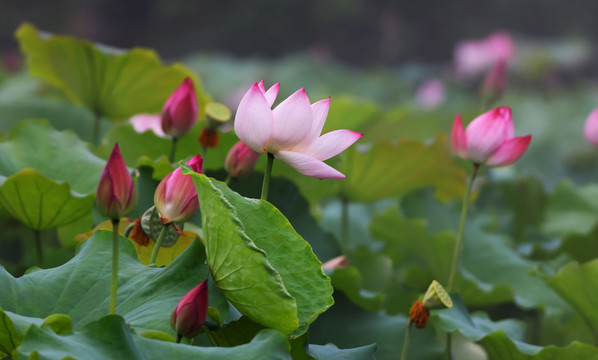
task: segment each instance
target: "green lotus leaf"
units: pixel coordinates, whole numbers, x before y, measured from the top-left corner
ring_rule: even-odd
[[[123,120],[140,113],[156,113],[160,112],[166,100],[187,76],[193,79],[201,118],[205,114],[204,108],[209,99],[209,95],[205,93],[198,77],[187,68],[179,64],[164,66],[153,50],[136,48],[125,52],[94,44],[88,41],[76,39],[68,36],[52,35],[38,31],[35,27],[29,24],[22,24],[16,32],[21,49],[26,56],[27,64],[32,75],[39,77],[61,90],[75,104],[84,106],[99,116],[115,120]]]

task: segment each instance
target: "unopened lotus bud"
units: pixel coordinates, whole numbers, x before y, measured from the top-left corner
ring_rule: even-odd
[[[171,315],[171,326],[177,333],[179,337],[184,337],[191,338],[199,333],[206,319],[208,308],[208,291],[207,280],[205,280],[189,292],[181,299]]]
[[[191,78],[186,78],[182,84],[176,89],[168,99],[163,107],[161,123],[164,133],[174,137],[180,137],[188,133],[189,131],[197,121],[198,111],[197,99]]]
[[[136,204],[137,197],[135,185],[119,150],[118,144],[115,145],[102,173],[98,186],[96,196],[96,204],[99,211],[104,215],[114,220],[119,219],[132,211]]]
[[[225,160],[225,169],[232,178],[237,178],[249,175],[253,170],[259,158],[259,154],[240,141],[234,145],[229,152]]]

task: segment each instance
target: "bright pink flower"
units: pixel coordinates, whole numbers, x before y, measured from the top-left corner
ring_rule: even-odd
[[[514,129],[510,107],[500,107],[489,111],[477,117],[468,126],[465,130],[459,113],[453,124],[451,135],[451,140],[453,149],[457,155],[476,164],[496,167],[509,165],[516,161],[526,150],[531,140],[531,135],[519,137],[514,137]]]
[[[490,70],[486,76],[483,83],[482,90],[483,94],[488,97],[492,97],[495,101],[501,98],[505,91],[507,86],[506,61],[500,59]]]
[[[300,89],[282,102],[272,111],[271,107],[277,96],[279,88],[279,84],[274,85],[266,92],[263,82],[253,84],[240,102],[236,115],[234,126],[236,134],[245,144],[258,153],[271,153],[278,159],[288,164],[302,174],[320,179],[335,178],[345,178],[343,174],[323,162],[343,151],[364,135],[348,130],[336,130],[320,136],[322,130],[326,120],[330,104],[330,98],[311,104],[304,89]]]
[[[188,76],[184,81],[172,94],[168,99],[165,104],[162,111],[162,129],[165,134],[175,137],[179,137],[185,135],[193,126],[197,122],[198,110],[197,100],[192,81]]]
[[[116,220],[126,215],[133,210],[136,204],[137,197],[135,185],[133,181],[119,149],[118,144],[115,144],[111,154],[105,166],[98,185],[96,196],[96,204],[101,213],[110,218]]]
[[[253,170],[259,158],[260,154],[254,151],[242,142],[240,140],[232,147],[227,156],[225,162],[225,169],[232,178],[237,178],[249,175]]]
[[[515,45],[510,35],[504,32],[494,32],[484,39],[478,40],[467,40],[460,43],[456,46],[454,54],[457,72],[461,75],[468,76],[477,74],[488,69],[498,61],[503,61],[508,62],[513,58],[515,51]]]
[[[586,121],[584,129],[584,135],[587,141],[594,146],[598,147],[598,108],[591,112]]]
[[[195,187],[192,180],[191,176],[182,174],[181,168],[179,167],[164,178],[159,184],[155,192],[154,203],[159,212],[163,224],[167,224],[173,222],[185,222],[193,217],[198,208],[198,200]],[[186,163],[197,173],[201,173],[203,159],[197,154]]]
[[[417,90],[416,97],[416,101],[421,108],[428,109],[433,109],[437,107],[443,103],[446,97],[446,92],[445,87],[441,80],[437,79],[429,79],[420,85]]]
[[[179,302],[171,314],[171,325],[178,335],[188,338],[192,338],[198,334],[205,322],[208,310],[208,291],[207,280],[205,280],[186,294]]]

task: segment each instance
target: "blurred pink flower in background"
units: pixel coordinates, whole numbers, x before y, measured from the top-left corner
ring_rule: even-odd
[[[501,31],[497,31],[480,40],[466,40],[459,43],[456,47],[454,53],[454,58],[457,74],[466,77],[478,74],[488,69],[499,61],[503,61],[508,62],[513,59],[515,52],[515,43],[509,34]]]
[[[484,165],[496,167],[505,166],[513,163],[521,157],[529,145],[531,139],[531,135],[519,137],[514,137],[514,127],[510,107],[503,106],[491,110],[475,118],[465,130],[460,114],[457,115],[452,127],[451,136],[451,141],[453,149],[458,156],[477,165]]]
[[[438,79],[433,78],[427,80],[420,85],[417,90],[416,95],[416,103],[421,107],[425,109],[433,109],[437,107],[442,104],[445,100],[446,96],[446,90],[444,85],[442,81]]]
[[[137,114],[130,118],[129,122],[131,123],[134,129],[138,133],[143,133],[149,130],[153,131],[155,135],[159,137],[166,138],[171,138],[167,135],[166,135],[162,129],[161,120],[161,114]]]
[[[597,108],[591,112],[587,119],[585,123],[584,131],[584,135],[587,141],[594,146],[598,147],[598,108]]]
[[[482,87],[482,91],[483,95],[496,101],[502,97],[506,89],[507,84],[506,61],[502,60],[498,60],[494,66],[490,70],[487,74],[484,80]]]

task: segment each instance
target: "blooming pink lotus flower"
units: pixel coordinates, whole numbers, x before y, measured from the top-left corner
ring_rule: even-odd
[[[237,135],[245,144],[258,153],[271,153],[278,159],[293,167],[302,174],[320,179],[339,178],[345,178],[343,174],[323,162],[343,151],[364,135],[363,134],[347,130],[336,130],[320,136],[327,117],[330,104],[330,98],[321,100],[311,105],[304,89],[300,89],[283,101],[273,109],[270,109],[277,96],[280,84],[276,84],[266,91],[262,80],[260,83],[254,83],[241,100],[236,114],[234,126]]]
[[[594,146],[598,147],[598,108],[597,108],[591,112],[586,121],[584,129],[584,135],[587,141]]]
[[[453,149],[458,156],[464,159],[471,161],[477,165],[484,165],[497,167],[511,164],[521,157],[527,148],[531,140],[531,135],[519,137],[514,137],[514,129],[510,107],[499,107],[483,114],[474,119],[465,130],[459,113],[452,126],[451,139]]]
[[[191,176],[182,174],[181,168],[179,167],[164,178],[159,184],[155,192],[154,203],[159,212],[163,224],[167,224],[173,222],[185,222],[192,218],[198,208],[198,200],[196,192]],[[196,155],[185,163],[190,166],[196,173],[202,173],[202,159],[200,155]]]
[[[237,178],[249,175],[253,170],[259,158],[260,154],[254,151],[242,142],[238,141],[230,150],[225,160],[225,169],[232,178]]]
[[[478,40],[467,40],[460,43],[456,46],[454,54],[456,69],[459,74],[465,76],[469,76],[477,74],[488,69],[499,61],[509,62],[513,57],[515,52],[515,45],[513,39],[505,32],[494,32],[484,39]]]
[[[133,181],[119,149],[118,144],[115,145],[102,173],[98,186],[96,196],[96,204],[101,213],[114,220],[119,219],[132,211],[136,204],[137,197],[135,185]]]
[[[198,334],[204,324],[208,310],[208,288],[207,280],[205,280],[186,294],[179,302],[171,314],[171,327],[177,332],[178,336],[183,337],[192,338]]]
[[[187,77],[183,82],[172,94],[168,99],[165,104],[162,111],[162,129],[165,134],[175,137],[185,136],[197,121],[198,111],[197,99],[191,78]]]

